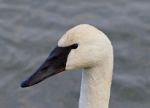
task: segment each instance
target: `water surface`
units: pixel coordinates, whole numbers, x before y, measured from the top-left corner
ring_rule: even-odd
[[[35,1],[27,0],[1,0],[0,3],[0,67],[0,107],[3,108],[77,108],[79,95],[81,74],[80,70],[77,72],[67,72],[48,79],[36,86],[23,89],[19,87],[22,80],[23,80],[34,72],[39,65],[43,62],[52,48],[54,48],[58,40],[64,32],[75,25],[82,23],[88,23],[97,27],[106,33],[112,41],[114,47],[115,57],[115,64],[112,88],[110,103],[110,108],[150,108],[150,35],[150,1],[148,0],[107,0],[73,0],[33,0]]]

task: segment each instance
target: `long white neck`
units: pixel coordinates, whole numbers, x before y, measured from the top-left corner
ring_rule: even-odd
[[[108,108],[109,106],[110,91],[111,85],[112,76],[113,60],[111,60],[100,66],[94,67],[89,69],[85,69],[85,70],[82,74],[81,91],[79,103],[79,108]]]

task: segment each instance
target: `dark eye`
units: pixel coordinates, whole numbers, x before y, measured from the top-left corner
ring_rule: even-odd
[[[74,44],[70,47],[72,47],[72,49],[76,49],[78,46],[78,44]]]

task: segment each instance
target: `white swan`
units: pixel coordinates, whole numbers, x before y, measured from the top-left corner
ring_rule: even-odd
[[[66,70],[71,70],[83,68],[84,70],[82,74],[82,80],[80,97],[79,104],[79,108],[108,108],[109,104],[110,92],[112,76],[113,64],[113,49],[110,41],[105,34],[96,28],[90,25],[86,24],[82,24],[74,27],[66,32],[58,42],[58,46],[54,49],[47,59],[41,66],[32,76],[22,83],[21,87],[26,87],[34,85],[48,77],[63,71]]]

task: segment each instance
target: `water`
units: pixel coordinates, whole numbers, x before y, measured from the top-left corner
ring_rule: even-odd
[[[49,52],[57,43],[57,41],[66,30],[75,25],[82,23],[88,23],[94,25],[104,31],[112,41],[115,51],[115,64],[112,88],[110,103],[110,108],[150,108],[150,35],[150,0],[110,0],[112,1],[104,0],[95,0],[91,1],[89,0],[85,1],[81,0],[60,0],[62,1],[54,0],[1,0],[0,3],[0,67],[0,108],[78,108],[78,102],[80,86],[81,72],[67,72],[48,79],[36,86],[29,88],[23,89],[19,87],[22,80],[23,80],[34,72],[38,66],[42,63],[47,56]]]

